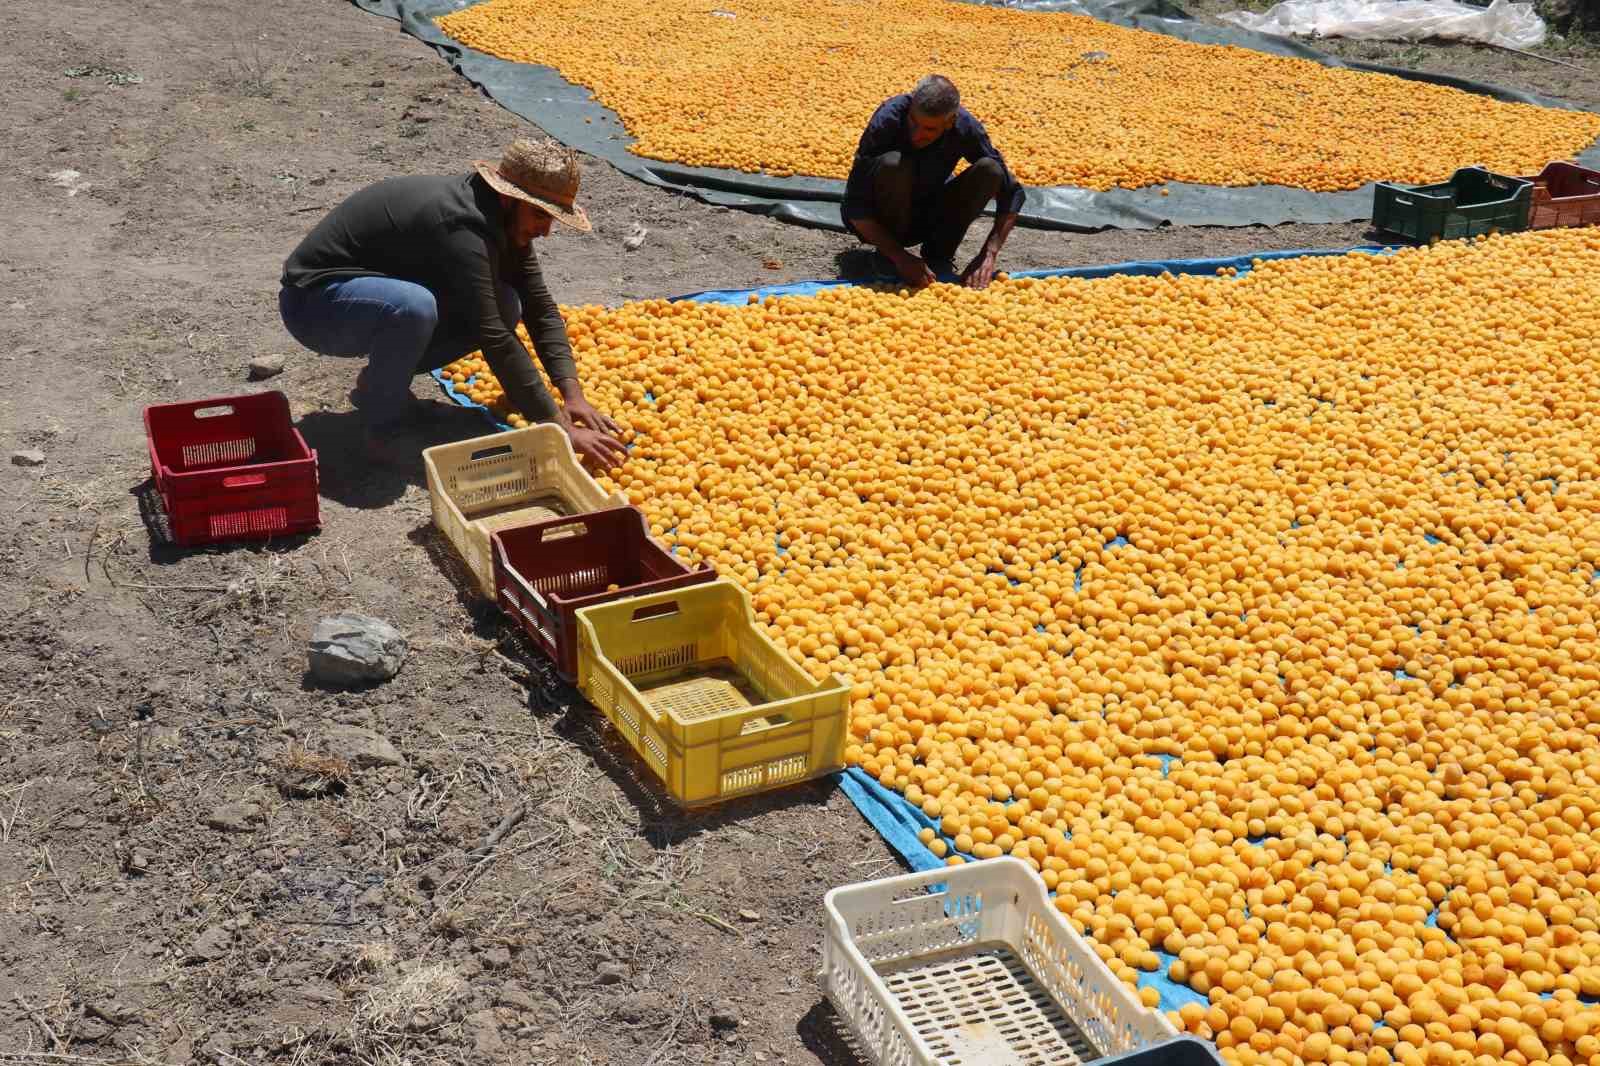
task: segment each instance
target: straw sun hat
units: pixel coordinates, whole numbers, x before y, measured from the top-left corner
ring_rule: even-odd
[[[576,204],[575,199],[579,184],[579,171],[576,153],[553,139],[530,140],[518,139],[508,147],[498,165],[483,160],[475,161],[474,167],[487,183],[499,192],[535,205],[566,225],[583,232],[590,232],[591,226],[583,209]]]

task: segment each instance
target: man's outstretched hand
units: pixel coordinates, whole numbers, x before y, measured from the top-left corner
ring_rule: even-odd
[[[600,432],[614,437],[621,433],[621,427],[614,420],[598,411],[586,398],[579,396],[565,400],[564,405],[565,411],[575,425]]]
[[[923,259],[907,252],[902,252],[894,262],[896,268],[902,279],[913,288],[920,289],[935,283],[937,278]]]
[[[961,284],[969,288],[979,290],[986,288],[992,281],[996,272],[997,255],[985,247],[971,262],[961,276]]]
[[[579,425],[574,422],[565,427],[575,453],[582,463],[593,471],[608,472],[621,466],[627,455],[625,446],[615,438],[605,432]]]

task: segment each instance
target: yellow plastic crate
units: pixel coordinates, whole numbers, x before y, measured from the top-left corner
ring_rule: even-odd
[[[819,684],[759,630],[747,594],[727,578],[701,585],[615,601],[578,610],[578,687],[600,709],[660,779],[673,799],[686,806],[697,806],[810,779],[842,768],[850,685],[836,675]]]
[[[489,534],[550,518],[629,505],[622,492],[607,495],[579,463],[564,431],[554,424],[542,424],[429,448],[423,454],[435,525],[447,536],[470,569],[483,596],[494,599],[494,576]]]

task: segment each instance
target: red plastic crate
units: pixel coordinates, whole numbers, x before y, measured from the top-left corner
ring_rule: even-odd
[[[650,537],[645,517],[637,508],[629,506],[547,520],[490,534],[496,600],[551,657],[560,676],[570,682],[577,677],[578,642],[576,616],[578,609],[627,597],[671,590],[717,579],[710,564],[691,570]]]
[[[270,392],[147,407],[144,413],[152,473],[166,510],[174,542],[187,546],[234,539],[256,539],[314,530],[320,526],[317,457],[292,424],[288,402],[282,392]]]
[[[1531,230],[1600,224],[1600,172],[1568,162],[1556,161],[1548,164],[1539,175],[1524,179],[1535,183],[1529,225]]]

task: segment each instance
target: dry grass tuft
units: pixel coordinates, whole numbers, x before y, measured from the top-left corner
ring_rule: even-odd
[[[427,1015],[440,1014],[453,1001],[466,993],[468,984],[448,963],[429,963],[396,974],[370,991],[357,1011],[355,1021],[358,1026],[379,1031],[392,1031],[403,1028]]]

